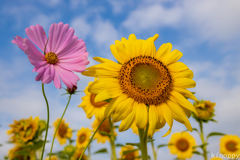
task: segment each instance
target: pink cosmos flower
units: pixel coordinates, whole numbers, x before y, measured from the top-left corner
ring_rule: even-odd
[[[36,26],[31,26],[25,29],[25,31],[29,39],[18,36],[14,37],[14,40],[12,40],[12,43],[17,44],[20,49],[24,51],[28,58],[30,62],[34,67],[33,71],[37,72],[38,74],[35,79],[36,81],[40,81],[47,84],[53,81],[56,88],[61,89],[61,83],[60,78],[67,87],[72,88],[77,85],[77,81],[81,80],[74,72],[82,72],[86,69],[85,65],[90,64],[87,57],[89,53],[86,51],[85,42],[81,39],[74,35],[74,28],[69,28],[69,24],[64,24],[61,22],[57,24],[55,23],[50,26],[49,33],[49,40],[47,37],[43,27],[37,24]],[[42,52],[41,52],[35,47],[37,46]]]

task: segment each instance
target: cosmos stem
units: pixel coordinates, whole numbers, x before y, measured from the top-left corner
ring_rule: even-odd
[[[102,123],[103,123],[106,118],[104,118],[101,122],[98,127],[95,131],[88,143],[86,147],[85,146],[84,150],[81,155],[79,159],[77,160],[81,160],[83,155],[84,155],[84,154],[86,150],[90,144],[96,133],[100,127]]]
[[[51,156],[54,142],[57,131],[62,120],[64,116],[70,102],[71,98],[71,94],[70,94],[68,102],[62,115],[60,120],[59,121],[59,122],[55,130],[55,131],[52,142],[51,147],[50,153],[49,154],[49,160],[51,160]]]
[[[117,160],[116,154],[115,143],[115,138],[113,128],[113,124],[110,117],[109,118],[110,130],[111,134],[110,139],[111,147],[111,151],[113,160]]]
[[[148,133],[149,123],[148,123],[146,128],[145,130],[143,129],[138,128],[139,134],[140,143],[141,151],[141,156],[142,160],[148,160],[147,145],[147,137]]]
[[[203,145],[204,144],[206,143],[204,137],[203,128],[202,121],[199,121],[200,129],[200,137]],[[204,160],[207,160],[207,152],[206,145],[204,145],[202,149],[203,149],[203,154]]]
[[[156,150],[155,150],[153,141],[151,141],[151,144],[153,152],[154,160],[157,160],[157,155]]]
[[[43,160],[43,158],[45,147],[47,137],[49,125],[49,106],[48,101],[45,94],[44,87],[44,83],[42,83],[42,90],[44,98],[46,102],[47,110],[47,125],[46,129],[45,138],[43,144],[41,158],[40,160]]]

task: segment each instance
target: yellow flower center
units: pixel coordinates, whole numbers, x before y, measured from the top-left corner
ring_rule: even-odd
[[[100,101],[102,102],[94,102],[94,100],[96,96],[96,94],[91,94],[90,99],[91,104],[95,107],[98,108],[100,108],[108,104],[108,102]]]
[[[60,124],[58,131],[60,137],[63,137],[61,138],[65,137],[66,133],[67,133],[67,129],[64,124]]]
[[[173,87],[172,79],[170,74],[167,68],[163,64],[163,63],[156,59],[149,56],[139,56],[131,59],[127,62],[123,64],[120,70],[120,72],[117,78],[119,79],[119,83],[123,92],[124,93],[135,100],[135,101],[149,105],[158,105],[165,102],[168,98]]]
[[[46,54],[45,57],[46,61],[51,64],[53,64],[57,63],[58,59],[57,55],[55,54],[56,53],[50,52]]]
[[[86,134],[81,134],[79,138],[79,142],[80,144],[84,142],[86,139]]]
[[[135,158],[134,152],[131,152],[126,154],[124,159],[129,160],[134,160]]]
[[[230,141],[226,143],[226,149],[233,152],[237,150],[236,146],[237,144],[237,143],[233,141]]]
[[[185,139],[181,139],[177,141],[176,145],[177,149],[183,152],[187,150],[189,148],[189,144],[187,140]]]
[[[110,126],[108,120],[105,120],[101,125],[99,128],[99,131],[106,132],[106,133],[110,133]],[[101,133],[100,132],[100,134],[101,134]]]

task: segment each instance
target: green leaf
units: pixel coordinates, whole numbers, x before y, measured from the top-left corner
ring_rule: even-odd
[[[119,126],[117,125],[115,126],[113,127],[115,128],[119,128]]]
[[[204,143],[204,144],[192,147],[194,149],[199,147],[202,148],[210,143]]]
[[[157,146],[158,149],[162,147],[171,146],[173,144],[162,144]]]
[[[108,153],[108,152],[106,148],[102,148],[104,149],[101,149],[93,153],[94,154],[104,153]]]
[[[35,142],[32,148],[33,150],[37,150],[41,148],[42,148],[44,141],[42,140],[38,140],[40,141]]]
[[[130,145],[138,147],[138,149],[141,149],[140,144],[141,143],[126,143],[126,145]]]
[[[147,143],[152,142],[156,139],[149,139],[148,137],[147,142]]]
[[[118,144],[120,143],[116,144],[116,147],[121,147],[125,145],[121,144]]]
[[[193,151],[192,153],[194,154],[201,155],[203,155],[198,151]]]
[[[20,155],[24,155],[22,156],[26,155],[30,155],[30,152],[26,150],[21,150],[16,152],[13,154]]]
[[[207,136],[207,140],[209,137],[216,136],[221,136],[226,135],[224,133],[216,132],[212,132]]]
[[[108,133],[103,131],[97,131],[101,134],[106,136],[110,136],[112,135]]]
[[[0,144],[1,147],[3,145],[1,144]]]
[[[212,121],[217,123],[219,122],[214,119],[209,119],[209,121]]]
[[[123,155],[125,155],[129,153],[134,152],[140,149],[134,149],[132,150],[128,150],[123,152]]]

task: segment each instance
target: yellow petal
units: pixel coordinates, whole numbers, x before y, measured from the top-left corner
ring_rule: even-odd
[[[183,108],[182,108],[177,104],[171,101],[168,101],[167,104],[172,111],[173,118],[177,121],[184,124],[188,130],[192,131],[192,128],[190,123],[183,110]]]
[[[187,78],[176,78],[178,79],[174,79],[173,84],[175,87],[184,88],[194,88],[196,86],[196,82],[194,80]]]
[[[124,100],[126,96],[123,94],[122,95],[116,98],[113,98],[110,102],[106,108],[105,112],[104,113],[104,117],[107,118],[113,113],[117,105]]]
[[[122,90],[118,87],[110,89],[108,89],[104,90],[97,94],[94,100],[96,102],[98,102],[103,101],[108,99],[117,97],[121,95],[122,94]]]
[[[163,114],[164,119],[165,119],[168,124],[170,128],[172,128],[173,120],[172,113],[170,109],[167,105],[168,104],[164,103],[159,106]]]
[[[118,83],[118,79],[114,78],[100,78],[100,79],[94,82],[89,86],[88,91],[92,93],[97,94],[102,91],[104,90],[113,89],[111,88],[116,88],[120,89],[120,87]]]
[[[157,124],[156,128],[159,129],[165,126],[166,122],[166,121],[161,110],[160,106],[155,107],[157,108],[157,111],[159,120]]]
[[[157,124],[159,120],[156,106],[154,105],[150,105],[149,108],[149,125],[148,136],[149,134],[151,138],[152,137],[156,129]]]
[[[144,129],[146,127],[148,120],[148,114],[147,107],[146,105],[142,103],[134,102],[134,107],[136,107],[136,111],[135,120],[136,124],[140,129]]]
[[[171,128],[162,136],[163,137],[164,137],[168,136],[171,132]]]
[[[84,72],[80,73],[83,75],[92,77],[103,78],[110,78],[117,77],[119,73],[117,72],[119,71],[110,71],[105,69],[101,69],[91,68],[92,69],[87,68]]]
[[[180,93],[185,97],[189,98],[193,100],[197,101],[199,100],[195,97],[193,93],[186,89],[182,88],[174,87],[173,90]]]
[[[132,41],[137,40],[136,36],[134,35],[136,34],[130,34],[128,40]]]
[[[123,119],[119,127],[119,131],[122,132],[120,131],[124,131],[130,128],[134,121],[135,117],[136,110],[134,107],[133,110],[125,119]]]
[[[180,78],[188,78],[192,79],[194,77],[193,72],[194,71],[187,69],[189,70],[185,70],[181,72],[172,72],[171,74],[173,79]]]
[[[177,50],[172,50],[174,51],[170,52],[164,56],[161,60],[164,64],[165,65],[169,65],[176,62],[181,58],[183,54],[179,51]]]
[[[167,54],[171,52],[172,48],[172,44],[170,43],[164,43],[166,44],[162,44],[159,48],[156,54],[156,58],[159,59],[166,55]]]
[[[184,63],[180,62],[175,62],[177,63],[170,64],[167,68],[172,72],[179,72],[187,70],[189,70],[189,69]]]
[[[174,99],[183,107],[194,112],[197,116],[198,114],[195,108],[192,104],[192,103],[188,101],[185,97],[181,96],[183,95],[175,91],[172,91],[171,94]]]

